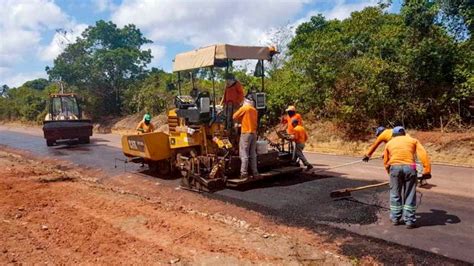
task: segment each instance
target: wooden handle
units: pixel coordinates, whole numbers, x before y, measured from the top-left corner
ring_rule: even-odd
[[[349,192],[355,191],[367,189],[376,187],[383,186],[389,184],[388,180],[387,182],[383,182],[381,183],[375,184],[364,186],[352,188],[346,189],[346,191],[351,191]]]

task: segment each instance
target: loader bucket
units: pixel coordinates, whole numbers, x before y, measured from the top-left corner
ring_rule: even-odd
[[[148,133],[137,135],[124,135],[121,140],[122,146],[122,150],[125,156],[130,157],[139,157],[145,159],[145,160],[158,161],[171,158],[172,155],[169,143],[169,138],[168,134],[161,132],[154,132],[152,133]]]

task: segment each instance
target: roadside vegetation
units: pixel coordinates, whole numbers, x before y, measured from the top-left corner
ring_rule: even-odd
[[[377,7],[369,7],[354,13],[346,20],[329,20],[321,15],[313,16],[294,30],[289,27],[278,32],[274,37],[282,53],[279,59],[272,63],[267,73],[268,120],[269,126],[277,124],[279,117],[288,104],[295,104],[308,121],[331,122],[344,138],[364,138],[377,125],[393,126],[399,123],[413,129],[426,130],[437,128],[461,130],[469,130],[472,122],[472,104],[474,92],[474,43],[472,39],[472,32],[474,25],[474,10],[468,1],[438,1],[405,1],[399,15],[385,12],[390,3],[381,2]],[[48,94],[59,91],[59,82],[65,84],[66,90],[78,93],[89,117],[98,122],[105,117],[115,117],[146,112],[157,115],[173,104],[173,98],[177,93],[176,83],[177,76],[155,68],[146,68],[152,58],[151,51],[142,47],[150,42],[133,24],[120,28],[111,22],[100,21],[88,28],[55,59],[53,65],[45,67],[50,80],[38,79],[29,81],[16,89],[3,85],[0,91],[0,120],[41,121],[44,116]],[[251,70],[235,66],[234,71],[247,89],[259,85],[259,80],[251,75]],[[208,90],[211,86],[209,71],[194,72],[196,87]],[[183,74],[184,92],[191,88],[191,75]],[[216,72],[217,86],[222,87],[222,72]]]

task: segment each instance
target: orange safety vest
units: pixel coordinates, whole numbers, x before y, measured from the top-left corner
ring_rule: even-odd
[[[244,105],[236,111],[233,116],[233,119],[241,122],[241,133],[256,133],[257,131],[257,123],[258,113],[257,111],[253,106],[249,105]]]

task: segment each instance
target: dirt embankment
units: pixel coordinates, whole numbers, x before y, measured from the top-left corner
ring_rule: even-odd
[[[212,264],[216,265],[239,264],[316,265],[345,265],[354,263],[369,264],[456,264],[457,262],[444,257],[404,247],[326,227],[319,234],[305,229],[280,225],[259,214],[193,193],[162,185],[155,179],[145,179],[130,175],[105,178],[101,172],[83,169],[60,161],[51,161],[44,158],[40,159],[1,148],[0,153],[0,247],[0,264],[16,263],[23,264],[75,264],[79,263],[92,264]]]
[[[409,134],[420,141],[427,150],[432,162],[457,165],[463,166],[474,167],[474,158],[473,154],[474,148],[474,130],[470,129],[462,133],[457,132],[423,131],[408,130]],[[369,147],[375,140],[375,136],[367,140],[353,141],[345,139],[334,125],[328,122],[324,123],[319,122],[313,123],[309,122],[305,122],[305,127],[310,137],[304,150],[309,151],[339,155],[359,156],[361,158],[367,151]],[[383,153],[384,145],[380,145],[372,157],[381,157]],[[275,139],[277,134],[273,133],[271,138]]]
[[[100,133],[132,134],[136,133],[136,127],[143,118],[144,114],[138,113],[133,115],[117,118],[112,117],[108,119],[104,119],[99,123],[94,123],[94,131]],[[157,130],[161,131],[165,131],[168,129],[167,124],[167,115],[162,114],[152,118],[152,122]]]

